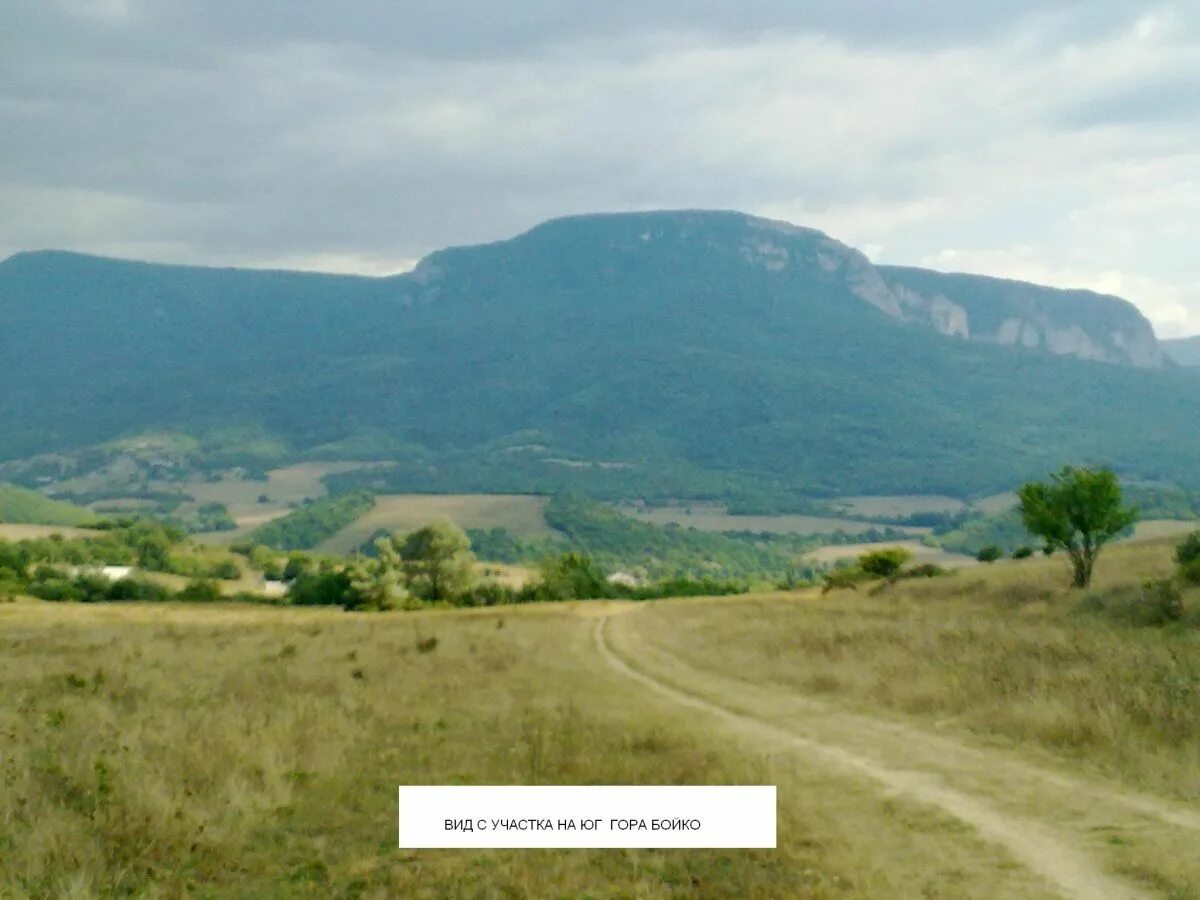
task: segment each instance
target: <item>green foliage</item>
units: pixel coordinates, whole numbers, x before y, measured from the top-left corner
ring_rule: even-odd
[[[1200,585],[1200,559],[1193,559],[1180,565],[1179,572],[1180,579],[1186,584],[1195,585]]]
[[[339,496],[323,498],[304,505],[285,516],[267,523],[256,530],[248,538],[254,542],[279,550],[295,550],[310,549],[338,532],[373,508],[375,501],[371,494],[363,491]]]
[[[127,602],[136,601],[159,602],[170,599],[170,591],[164,587],[144,579],[122,579],[113,581],[99,574],[82,574],[71,577],[53,570],[44,570],[39,572],[28,586],[28,591],[31,595],[47,601],[63,601],[93,603],[100,602]]]
[[[374,557],[359,556],[348,570],[353,590],[344,605],[346,609],[361,610],[389,610],[405,605],[409,606],[420,605],[407,603],[410,597],[407,588],[402,582],[403,562],[397,542],[388,538],[380,538],[376,543],[376,553]]]
[[[899,573],[901,578],[927,578],[940,577],[951,574],[951,570],[945,568],[936,564],[930,563],[916,565]]]
[[[402,563],[408,590],[417,597],[430,602],[448,601],[470,589],[475,580],[475,559],[465,532],[448,522],[439,522],[413,531],[399,540],[396,536],[390,540]]]
[[[1014,550],[1012,553],[1012,558],[1017,560],[1029,558],[1033,556],[1034,552],[1033,548],[1027,545],[1022,545]]]
[[[999,546],[993,545],[986,545],[978,550],[976,557],[979,562],[990,563],[997,561],[1004,555],[1003,551]]]
[[[1105,468],[1095,470],[1065,466],[1046,483],[1033,482],[1023,485],[1018,492],[1022,520],[1029,532],[1043,538],[1048,545],[1063,548],[1071,558],[1073,566],[1073,586],[1086,587],[1090,582],[1095,560],[1104,544],[1136,521],[1139,512],[1135,509],[1123,507],[1121,488],[1114,473]]]
[[[541,567],[541,595],[538,599],[548,600],[593,599],[614,596],[613,586],[608,583],[604,574],[592,558],[577,552],[569,552],[545,561]]]
[[[223,599],[222,593],[214,581],[207,579],[194,579],[176,594],[176,599],[182,602],[201,602],[206,603],[217,602]]]
[[[845,589],[856,590],[858,585],[871,579],[871,575],[857,566],[845,566],[832,569],[826,573],[823,579],[822,593],[826,594],[835,589]]]
[[[354,608],[355,603],[354,590],[350,575],[346,572],[330,568],[302,573],[289,585],[288,598],[291,604],[299,606],[337,606]]]
[[[0,523],[33,524],[72,526],[88,525],[97,518],[92,511],[69,503],[51,499],[36,491],[10,484],[0,483]]]
[[[903,565],[911,559],[912,555],[907,549],[899,547],[890,547],[861,554],[858,558],[859,568],[864,572],[874,577],[888,579],[893,577],[899,572]]]
[[[1175,559],[1181,565],[1186,565],[1200,558],[1200,530],[1189,534],[1177,546],[1175,553]]]

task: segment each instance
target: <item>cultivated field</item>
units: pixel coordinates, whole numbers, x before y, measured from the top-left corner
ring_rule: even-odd
[[[374,509],[318,546],[319,551],[331,553],[351,553],[378,531],[406,531],[418,528],[440,519],[447,519],[464,528],[488,529],[501,526],[515,535],[526,537],[547,537],[551,532],[544,519],[546,498],[530,495],[436,494],[379,495]]]
[[[840,531],[850,534],[857,534],[882,527],[876,523],[853,519],[791,515],[731,515],[721,506],[696,504],[692,506],[669,506],[655,507],[619,506],[619,512],[655,525],[675,524],[711,532],[745,531],[787,534],[828,534]],[[904,532],[916,535],[928,533],[931,529],[919,527],[905,527]]]
[[[60,535],[65,538],[93,536],[98,533],[93,529],[65,526],[0,523],[0,540],[16,541],[48,537],[52,535]]]
[[[848,515],[866,517],[901,517],[924,513],[957,513],[965,510],[968,506],[962,500],[942,495],[890,495],[886,496],[859,496],[838,498],[831,502],[844,508]]]
[[[866,543],[825,546],[804,554],[801,558],[807,562],[817,564],[832,564],[842,560],[854,560],[863,553],[885,547],[902,547],[910,552],[914,563],[932,563],[948,568],[957,568],[976,565],[977,561],[972,557],[947,551],[941,548],[928,546],[918,541],[909,540],[878,543]]]
[[[794,593],[635,604],[598,601],[461,611],[354,615],[336,611],[223,606],[0,604],[0,896],[723,897],[1194,897],[1200,890],[1200,703],[1200,630],[1125,627],[1077,612],[1062,560],[1035,559],[900,584],[881,592]],[[401,783],[772,783],[780,786],[778,851],[400,851],[395,848],[395,786]],[[1110,547],[1098,573],[1101,590],[1170,572],[1170,544],[1159,542]]]

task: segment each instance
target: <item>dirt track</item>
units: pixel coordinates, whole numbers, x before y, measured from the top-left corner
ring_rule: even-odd
[[[1146,890],[1107,871],[1103,858],[1106,837],[1122,831],[1136,831],[1180,848],[1184,854],[1200,840],[1200,811],[1046,769],[998,750],[972,746],[891,721],[844,712],[829,704],[799,698],[781,689],[745,683],[696,669],[653,647],[639,635],[637,609],[625,608],[598,619],[592,632],[597,651],[612,669],[649,689],[665,701],[688,708],[719,722],[729,733],[748,738],[774,752],[782,750],[877,784],[883,790],[940,810],[971,826],[982,838],[1005,849],[1013,858],[1067,898],[1128,898],[1151,896]]]

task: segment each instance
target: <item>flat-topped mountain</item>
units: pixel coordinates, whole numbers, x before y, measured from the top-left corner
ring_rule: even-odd
[[[1112,297],[880,265],[822,233],[734,213],[689,211],[585,216],[550,221],[508,241],[434,252],[408,275],[377,278],[154,265],[51,252],[21,254],[0,264],[0,458],[16,458],[161,429],[203,435],[241,429],[247,457],[343,456],[397,459],[389,486],[453,490],[584,489],[613,496],[752,497],[759,503],[797,494],[929,491],[959,495],[1003,489],[1066,461],[1111,462],[1129,476],[1170,481],[1197,479],[1193,455],[1200,422],[1192,375],[1167,367],[1149,326],[1131,305]],[[224,438],[222,460],[238,456]]]

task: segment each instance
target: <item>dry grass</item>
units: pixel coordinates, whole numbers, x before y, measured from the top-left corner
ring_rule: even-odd
[[[657,703],[602,664],[591,646],[591,614],[606,608],[598,604],[442,613],[359,616],[326,610],[17,603],[0,607],[0,897],[640,897],[1042,897],[1028,876],[953,820],[878,795],[862,785],[732,744],[689,715]],[[779,851],[398,851],[395,846],[395,785],[402,783],[765,783],[781,784]],[[417,643],[435,637],[436,648],[420,654]]]
[[[530,537],[543,537],[552,533],[544,520],[546,498],[529,495],[448,494],[441,495],[406,494],[378,496],[375,508],[318,546],[319,551],[331,553],[351,553],[379,530],[409,531],[441,519],[448,519],[460,527],[486,529],[502,526],[515,535]]]
[[[736,603],[664,604],[645,612],[659,622],[643,629],[656,645],[696,666],[759,684],[775,684],[804,695],[818,695],[844,707],[897,715],[950,732],[969,733],[1064,760],[1135,787],[1185,799],[1200,796],[1200,629],[1132,628],[1078,611],[1079,595],[1065,590],[1068,577],[1064,559],[1036,559],[971,568],[942,579],[905,581],[874,595],[839,590],[823,599],[767,596]],[[1171,542],[1113,545],[1099,561],[1097,591],[1171,573]],[[1194,591],[1186,602],[1200,605]]]

